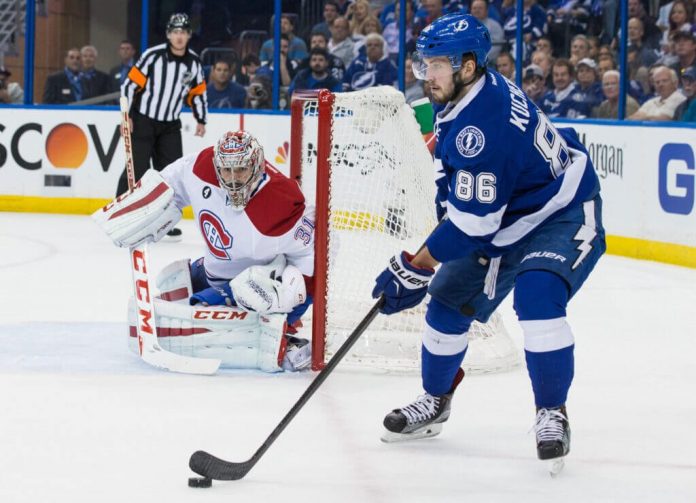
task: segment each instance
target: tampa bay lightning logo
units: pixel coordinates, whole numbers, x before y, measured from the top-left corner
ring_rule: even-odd
[[[217,258],[223,260],[231,260],[229,252],[232,246],[233,240],[231,234],[227,231],[219,217],[210,211],[204,210],[198,214],[199,225],[210,252]]]
[[[455,23],[452,28],[454,33],[467,30],[468,26],[469,26],[467,20],[463,19]]]
[[[481,130],[473,126],[467,126],[459,132],[456,138],[456,146],[460,154],[465,157],[470,158],[479,154],[485,146],[485,137],[481,131]]]
[[[212,191],[210,187],[209,186],[205,186],[202,190],[202,196],[204,199],[208,199],[211,195]]]

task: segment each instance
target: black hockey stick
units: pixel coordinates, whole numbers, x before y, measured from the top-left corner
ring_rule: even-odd
[[[204,451],[196,451],[192,455],[188,464],[191,470],[207,479],[220,480],[240,480],[250,471],[322,384],[328,377],[372,322],[384,304],[384,296],[380,298],[330,360],[325,367],[316,377],[305,391],[249,460],[242,462],[229,462],[216,457]]]

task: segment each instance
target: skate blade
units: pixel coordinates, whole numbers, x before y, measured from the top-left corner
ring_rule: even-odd
[[[552,459],[547,461],[548,465],[547,465],[549,472],[550,476],[553,478],[557,477],[563,470],[565,465],[565,458],[563,457]]]
[[[442,430],[442,423],[437,423],[435,424],[429,425],[409,433],[397,433],[385,430],[381,437],[381,441],[387,443],[394,443],[432,437],[438,435]]]

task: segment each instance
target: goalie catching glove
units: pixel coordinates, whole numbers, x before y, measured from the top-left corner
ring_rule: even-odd
[[[429,283],[434,273],[434,269],[417,267],[412,264],[413,255],[403,251],[400,255],[391,257],[389,265],[376,279],[376,283],[372,293],[372,298],[379,298],[382,294],[386,300],[381,310],[385,314],[392,314],[418,305],[426,296]]]
[[[147,242],[158,241],[181,219],[181,212],[177,207],[174,201],[174,192],[158,172],[149,168],[133,189],[119,196],[110,203],[95,212],[92,217],[102,229],[117,246],[127,248],[135,247]]]
[[[279,255],[274,261],[267,265],[250,267],[244,270],[229,283],[238,306],[248,311],[257,312],[261,314],[276,313],[291,313],[296,306],[306,303],[307,294],[303,275],[296,266],[286,265],[285,255]]]

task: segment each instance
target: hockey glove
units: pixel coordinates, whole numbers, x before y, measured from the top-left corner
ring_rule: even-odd
[[[190,305],[202,304],[209,306],[221,305],[232,306],[236,305],[234,299],[230,285],[227,283],[220,287],[213,286],[200,291],[191,296],[189,300]]]
[[[402,251],[400,255],[392,257],[388,266],[376,279],[376,284],[372,293],[373,298],[378,298],[383,295],[386,302],[380,311],[385,314],[392,314],[418,305],[426,296],[429,283],[434,273],[433,269],[418,268],[410,263],[414,256]]]

